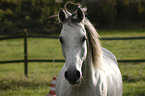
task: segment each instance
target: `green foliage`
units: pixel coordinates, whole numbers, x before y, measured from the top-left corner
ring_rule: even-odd
[[[49,22],[45,19],[49,16],[57,14],[60,8],[63,8],[64,5],[68,0],[63,0],[63,3],[56,3],[55,0],[0,0],[0,26],[1,26],[0,30],[0,34],[12,34],[17,33],[15,34],[22,32],[23,29],[27,28],[30,32],[49,33],[53,31],[58,32],[59,26],[59,25],[53,23],[59,22],[57,22],[57,17],[49,20],[53,22]],[[98,28],[121,28],[119,29],[126,28],[144,28],[145,24],[145,1],[143,0],[138,1],[134,0],[99,0],[98,2],[88,3],[83,5],[87,5],[88,9],[88,13],[87,16],[97,27]],[[81,0],[69,0],[71,1],[77,2],[81,2]]]
[[[130,0],[109,0],[111,1],[103,0],[99,0],[101,1],[90,3],[88,5],[88,16],[90,20],[94,22],[97,26],[99,28],[130,28],[134,28],[138,27],[143,28],[143,27],[145,24],[145,1],[141,0],[140,1]]]
[[[59,6],[59,4],[55,4],[54,1],[55,0],[20,0],[17,2],[12,2],[4,0],[5,1],[0,1],[0,23],[1,21],[0,26],[2,26],[0,30],[1,33],[6,33],[4,34],[11,32],[18,31],[22,30],[26,28],[30,30],[30,29],[32,30],[34,29],[40,31],[40,29],[43,33],[44,29],[51,27],[50,26],[50,24],[44,22],[48,16],[56,14],[56,10],[58,10],[57,6],[58,8]]]

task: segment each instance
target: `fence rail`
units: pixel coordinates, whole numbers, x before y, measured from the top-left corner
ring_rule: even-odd
[[[53,62],[53,60],[48,60],[50,59],[46,60],[41,59],[39,60],[40,59],[34,60],[36,59],[30,60],[28,59],[27,48],[27,41],[28,43],[27,38],[45,38],[54,39],[58,39],[58,36],[45,36],[31,35],[27,35],[27,33],[26,31],[24,35],[16,36],[1,37],[0,36],[0,40],[16,39],[24,38],[24,59],[22,60],[14,60],[4,61],[0,61],[0,64],[4,64],[15,63],[23,63],[24,61],[24,73],[27,77],[28,75],[28,62]],[[126,37],[120,38],[122,37],[107,38],[100,38],[100,40],[138,40],[145,39],[145,36],[141,36],[143,37]],[[144,60],[118,60],[118,62],[145,62],[145,58]],[[55,60],[55,62],[65,62],[65,60],[57,60],[59,59]]]
[[[25,62],[25,60],[10,60],[6,61],[0,61],[0,64],[8,64],[17,63],[21,63]],[[44,60],[42,59],[30,59],[26,61],[30,62],[53,62],[53,60],[51,59]],[[130,62],[145,62],[145,60],[118,60],[118,62],[127,62],[125,63]],[[57,63],[58,62],[65,62],[65,60],[63,59],[58,59],[54,61]]]
[[[0,61],[0,64],[13,63],[23,63],[25,61],[23,60],[10,60],[8,61]],[[53,60],[51,59],[44,60],[42,59],[29,59],[28,62],[53,62]],[[55,60],[55,62],[64,62],[66,61],[62,59],[59,59]]]
[[[141,36],[143,37],[113,37],[115,38],[111,37],[112,38],[106,37],[108,38],[104,37],[99,39],[102,40],[138,40],[145,39],[145,36]],[[58,39],[58,36],[44,36],[32,35],[28,35],[27,38],[45,38],[54,39]],[[0,37],[0,40],[15,39],[25,38],[24,37],[24,35],[19,35],[21,36],[12,36],[4,37]]]

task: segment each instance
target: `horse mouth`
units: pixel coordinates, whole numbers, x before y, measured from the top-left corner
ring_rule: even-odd
[[[69,81],[69,83],[73,85],[78,84],[80,83],[79,79],[78,81],[74,82]]]

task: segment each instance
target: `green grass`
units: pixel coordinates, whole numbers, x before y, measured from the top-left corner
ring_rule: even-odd
[[[144,59],[145,49],[144,51],[145,46],[144,41],[145,43],[145,40],[129,40],[125,41],[121,40],[117,41],[113,40],[115,41],[102,41],[102,46],[107,47],[107,49],[108,49],[116,55],[118,59]]]
[[[23,63],[19,63],[17,64],[13,64],[1,65],[0,70],[0,96],[42,96],[46,95],[49,91],[49,86],[52,79],[52,77],[54,74],[53,63],[29,63],[29,67],[28,72],[29,72],[28,76],[30,77],[26,78],[23,74],[24,70],[23,65]],[[61,63],[55,63],[55,74],[57,75],[61,68],[63,64]]]
[[[61,51],[61,47],[59,41],[56,39],[44,39],[36,38],[38,39],[30,38],[28,40],[28,49],[29,59],[38,59],[36,58],[43,59],[53,59],[53,47],[55,51],[55,55],[57,53],[56,59],[63,59]],[[0,47],[1,45],[0,50],[1,56],[0,60],[12,60],[23,59],[23,39],[11,39],[13,40],[8,40],[0,41]]]
[[[129,29],[131,30],[127,29],[129,30],[98,30],[99,35],[102,37],[132,37],[145,36],[145,29],[139,29],[133,30]]]
[[[21,63],[13,65],[14,64],[2,65],[1,64],[0,71],[0,96],[42,96],[46,95],[49,91],[49,86],[52,79],[53,74],[53,64],[51,63],[30,63],[29,66],[29,76],[27,79],[23,74],[23,64]],[[144,90],[145,88],[145,63],[141,63],[136,64],[136,63],[123,64],[119,63],[119,66],[121,70],[124,82],[124,96],[143,96],[143,94],[145,94]],[[64,65],[60,63],[56,63],[56,67],[55,74],[59,74],[58,73],[61,68],[62,65]]]
[[[141,81],[145,81],[145,73],[144,75],[145,71],[145,63],[126,63],[122,64],[124,63],[119,63],[119,65],[121,72],[123,76],[123,81],[128,82],[134,82]]]
[[[14,64],[4,64],[0,65],[0,96],[42,96],[46,95],[49,91],[49,86],[51,81],[54,74],[53,63],[29,63],[28,76],[30,77],[26,78],[24,75],[24,64],[22,63],[18,63]],[[144,93],[145,87],[145,63],[119,63],[119,67],[121,71],[124,83],[123,85],[124,87],[124,95],[122,96],[145,96],[145,91]],[[123,40],[118,41],[112,40],[114,41],[101,41],[102,46],[110,50],[116,55],[118,59],[144,59],[145,50],[145,40],[131,40],[121,41]],[[55,51],[55,59],[63,59],[63,57],[61,51],[61,46],[58,40],[56,39],[43,39],[29,38],[28,41],[28,51],[29,55],[28,58],[31,59],[53,59],[53,47]],[[10,40],[6,40],[0,41],[0,61],[7,60],[12,60],[23,59],[23,39],[14,39]],[[126,37],[131,36],[129,37],[140,36],[145,36],[145,30],[110,30],[111,31],[101,30],[103,31],[98,31],[101,37]],[[55,63],[55,74],[57,75],[63,65],[63,63]]]

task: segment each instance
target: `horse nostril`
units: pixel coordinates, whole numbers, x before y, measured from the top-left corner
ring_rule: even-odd
[[[79,80],[80,76],[80,72],[78,71],[76,71],[76,76]]]
[[[65,77],[68,81],[68,71],[66,71],[65,73]]]

